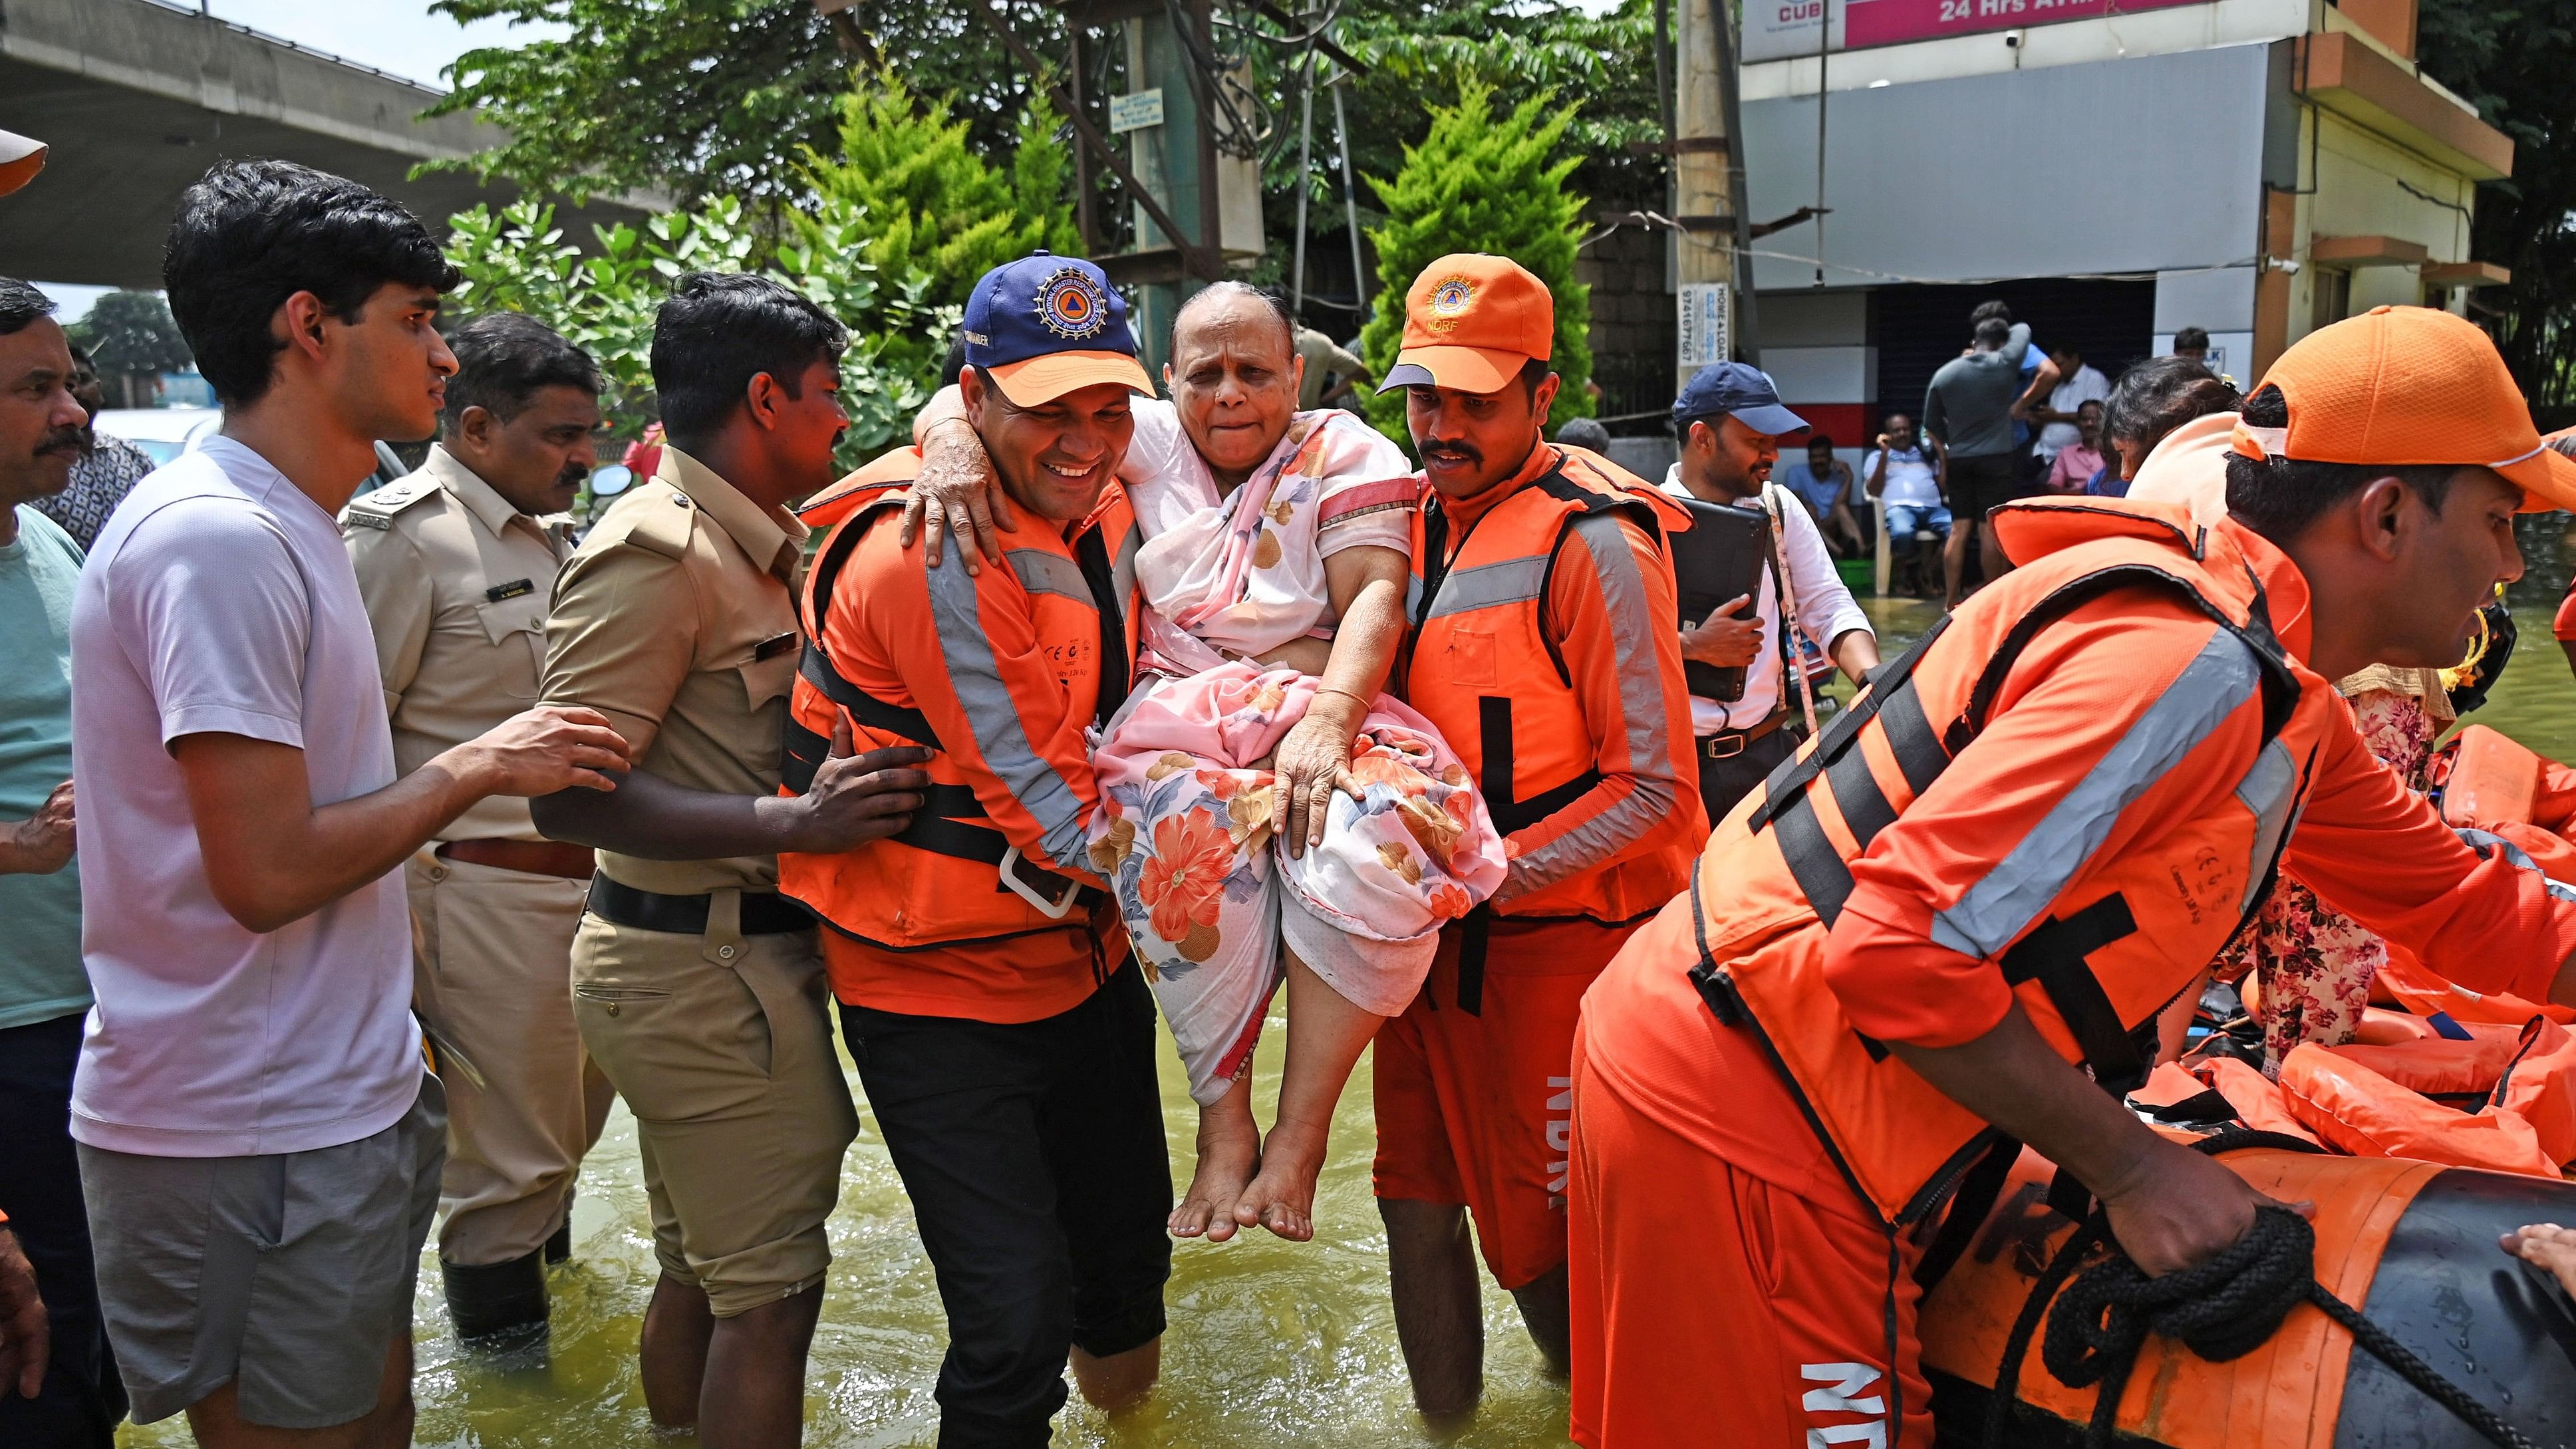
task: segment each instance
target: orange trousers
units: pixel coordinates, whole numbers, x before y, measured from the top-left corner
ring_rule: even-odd
[[[1587,1065],[1580,1031],[1573,1059],[1574,1126],[1569,1207],[1572,1350],[1571,1436],[1587,1449],[1679,1449],[1721,1445],[1757,1449],[1850,1445],[1874,1449],[1930,1449],[1933,1427],[1915,1330],[1917,1249],[1881,1228],[1856,1196],[1840,1203],[1813,1201],[1781,1190],[1641,1114]],[[1781,1134],[1811,1132],[1802,1118],[1777,1123]]]

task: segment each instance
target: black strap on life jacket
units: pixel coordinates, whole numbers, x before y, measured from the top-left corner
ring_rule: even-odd
[[[1522,800],[1516,795],[1516,759],[1510,697],[1484,696],[1479,698],[1480,790],[1498,834],[1508,836],[1570,805],[1602,781],[1597,767]],[[1660,544],[1662,529],[1651,508],[1576,485],[1556,469],[1527,484],[1579,509],[1567,516],[1552,545],[1538,597],[1543,602],[1556,557],[1578,518],[1616,510],[1630,512]],[[1416,631],[1429,619],[1456,556],[1464,553],[1466,539],[1463,535],[1455,554],[1448,546],[1448,518],[1436,496],[1424,504],[1423,586],[1411,620]],[[1492,911],[1482,902],[1463,917],[1455,1003],[1470,1015],[1480,1015]],[[1540,634],[1562,681],[1571,679],[1553,642]],[[1468,535],[1496,510],[1490,508],[1468,527]]]
[[[1125,702],[1130,690],[1134,653],[1129,644],[1108,543],[1102,530],[1096,524],[1075,539],[1074,553],[1096,608],[1101,653],[1097,676],[1095,723],[1105,728]]]
[[[799,674],[859,723],[934,751],[945,751],[935,730],[920,710],[890,703],[851,682],[836,669],[819,637],[839,574],[865,530],[861,520],[890,500],[873,505],[843,522],[814,562],[811,578],[812,613],[799,665]],[[891,840],[929,852],[999,868],[1009,854],[1009,842],[995,827],[961,823],[990,818],[967,785],[933,785],[926,792],[924,805]],[[1132,662],[1106,540],[1096,526],[1076,538],[1074,551],[1099,616],[1101,652],[1094,720],[1104,726],[1128,696]],[[795,792],[806,792],[829,750],[829,739],[801,725],[790,713],[782,728],[782,781]],[[1022,858],[1014,863],[1016,878],[1054,905],[1077,891],[1086,907],[1102,898],[1098,891]]]
[[[1480,790],[1498,834],[1508,836],[1569,806],[1603,779],[1595,767],[1523,801],[1516,796],[1515,736],[1509,696],[1484,696],[1479,699]],[[1471,1015],[1480,1015],[1492,911],[1481,902],[1463,920],[1455,1004]]]

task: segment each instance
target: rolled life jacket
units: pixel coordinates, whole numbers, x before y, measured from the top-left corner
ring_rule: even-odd
[[[803,793],[827,754],[835,716],[847,711],[857,751],[912,744],[933,750],[925,801],[902,831],[842,853],[780,855],[780,888],[844,935],[887,950],[919,950],[1090,926],[1082,911],[1102,903],[1102,893],[1027,859],[988,821],[987,813],[921,711],[883,699],[846,679],[831,657],[822,632],[841,571],[870,528],[892,525],[920,459],[904,449],[877,460],[812,500],[799,514],[811,525],[833,527],[813,561],[800,602],[806,637],[785,727],[781,793]],[[1027,590],[1041,643],[1082,641],[1094,647],[1050,649],[1065,673],[1073,709],[1104,724],[1127,697],[1135,651],[1134,558],[1141,539],[1123,490],[1113,487],[1064,552],[1032,545],[1010,548],[1005,557]]]
[[[1410,636],[1401,676],[1405,701],[1434,723],[1475,780],[1497,830],[1507,837],[1568,806],[1601,782],[1588,721],[1560,653],[1541,623],[1554,562],[1582,518],[1624,512],[1657,540],[1689,525],[1688,515],[1648,487],[1587,452],[1560,449],[1559,466],[1519,487],[1469,524],[1451,556],[1450,520],[1433,493],[1416,516],[1409,609]],[[1618,926],[1655,913],[1682,888],[1706,827],[1695,789],[1685,789],[1646,847],[1601,870],[1582,871],[1499,906],[1481,905],[1467,915],[1457,990],[1461,1009],[1480,1012],[1485,940],[1491,917],[1587,918]],[[1695,780],[1694,744],[1685,728],[1674,742],[1677,774]]]
[[[2220,683],[2239,690],[2249,662],[2256,682],[2228,710],[2259,713],[2261,747],[2217,809],[2171,822],[2114,858],[2075,864],[2066,857],[2091,845],[2032,837],[1953,909],[1967,915],[1987,885],[2013,897],[2007,872],[2028,852],[2033,867],[2075,868],[2045,907],[2010,903],[2028,923],[1992,956],[2041,1035],[2116,1095],[2142,1084],[2155,1055],[2155,1018],[2185,990],[2268,895],[2329,707],[2341,708],[2329,688],[2304,686],[2274,635],[2252,565],[2226,534],[2195,528],[2179,508],[2091,499],[2006,505],[1996,520],[2020,566],[1989,587],[1999,605],[1947,616],[1909,652],[1877,672],[1852,706],[1717,828],[1693,881],[1694,985],[1721,1022],[1754,1031],[1854,1191],[1892,1231],[1959,1199],[1950,1228],[1974,1226],[2018,1153],[2019,1145],[1936,1090],[1852,1024],[1824,976],[1827,934],[1854,885],[1850,868],[1982,731],[2014,661],[2039,632],[2080,604],[2115,590],[2153,589],[2186,602],[2220,626],[2206,659],[2228,638],[2244,651]],[[1947,1230],[1929,1248],[1917,1276],[1931,1283],[1965,1244]],[[2225,699],[2177,694],[2214,687],[2187,668],[2164,696],[2204,713]],[[2207,734],[2167,769],[2210,768]]]

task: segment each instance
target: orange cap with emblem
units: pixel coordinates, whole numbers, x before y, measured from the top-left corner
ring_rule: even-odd
[[[2287,425],[2275,428],[2238,423],[2230,440],[2235,451],[2251,458],[2277,457],[2307,462],[2389,466],[2484,466],[2521,488],[2524,512],[2576,507],[2576,461],[2543,444],[2519,388],[2487,333],[2460,316],[2424,307],[2380,306],[2361,316],[2318,329],[2288,348],[2265,375],[2260,386],[2278,389],[2286,405]]]
[[[1450,254],[1426,266],[1408,290],[1400,351],[1378,392],[1413,386],[1433,386],[1477,394],[1494,393],[1517,378],[1526,363],[1551,357],[1555,320],[1552,294],[1536,276],[1510,259],[1484,254]]]

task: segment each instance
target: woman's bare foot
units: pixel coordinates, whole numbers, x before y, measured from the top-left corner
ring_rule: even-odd
[[[1312,1206],[1329,1139],[1329,1120],[1311,1125],[1302,1121],[1283,1120],[1275,1124],[1260,1157],[1258,1174],[1244,1187],[1232,1208],[1232,1222],[1245,1227],[1259,1226],[1286,1240],[1304,1242],[1313,1238]]]
[[[1211,1242],[1227,1242],[1238,1229],[1234,1208],[1261,1161],[1263,1145],[1249,1108],[1250,1073],[1246,1073],[1221,1101],[1202,1108],[1195,1144],[1196,1164],[1190,1187],[1166,1223],[1171,1236],[1182,1238],[1206,1237]]]

